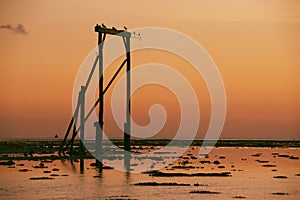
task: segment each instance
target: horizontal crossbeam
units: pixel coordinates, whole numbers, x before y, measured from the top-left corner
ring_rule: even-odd
[[[116,35],[124,37],[131,37],[131,33],[126,31],[127,30],[118,30],[115,28],[109,28],[103,27],[97,24],[95,27],[95,32],[98,32],[107,34]]]

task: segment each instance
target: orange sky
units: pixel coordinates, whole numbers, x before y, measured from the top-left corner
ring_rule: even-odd
[[[0,5],[0,25],[11,24],[23,24],[29,35],[17,34],[5,29],[0,29],[0,70],[1,74],[0,85],[1,92],[0,105],[0,138],[25,137],[51,137],[55,134],[63,135],[71,115],[72,87],[78,69],[84,58],[97,43],[97,36],[93,29],[95,24],[104,22],[110,26],[135,28],[151,26],[170,28],[184,33],[193,38],[205,48],[218,66],[224,81],[227,98],[227,117],[221,138],[299,138],[300,128],[300,104],[299,99],[300,75],[300,4],[298,0],[254,0],[204,1],[194,0],[187,3],[178,0],[166,1],[106,1],[85,1],[71,0],[67,1],[55,0],[51,1],[35,0],[20,1],[16,0],[1,0]],[[178,117],[174,109],[178,106],[166,89],[160,88],[167,95],[156,99],[144,100],[145,95],[154,96],[152,87],[145,88],[134,95],[134,119],[139,123],[144,124],[148,121],[147,110],[151,103],[158,102],[168,104],[166,109],[172,116],[167,122],[167,126],[158,137],[172,137],[171,132],[177,129]],[[201,120],[198,137],[201,138],[206,131],[210,113],[208,92],[201,77],[191,77],[192,71],[183,72],[192,83],[200,100]],[[180,70],[180,61],[158,52],[141,57],[138,52],[133,55],[133,66],[143,63],[160,61]],[[115,127],[107,110],[107,127]],[[118,131],[111,133],[115,137],[122,136]]]

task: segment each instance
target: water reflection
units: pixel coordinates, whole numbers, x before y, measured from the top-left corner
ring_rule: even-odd
[[[128,151],[124,151],[124,165],[125,171],[126,173],[130,173],[130,164],[131,156],[131,152]]]
[[[80,159],[80,173],[83,174],[84,172],[84,159]]]
[[[294,175],[300,173],[299,169],[300,159],[295,159],[300,156],[300,150],[288,148],[215,148],[209,155],[204,158],[195,158],[200,149],[192,147],[177,161],[170,165],[159,171],[167,173],[201,173],[229,171],[232,173],[232,177],[195,177],[191,176],[175,177],[158,177],[147,174],[132,173],[130,170],[135,161],[132,155],[124,155],[128,161],[122,160],[122,167],[127,167],[127,171],[124,172],[104,167],[101,171],[95,164],[95,159],[84,159],[84,174],[80,170],[80,163],[75,160],[59,160],[44,163],[47,169],[41,168],[33,168],[41,162],[39,161],[15,161],[15,168],[9,168],[6,166],[0,166],[0,199],[6,199],[9,197],[16,199],[26,198],[33,199],[49,198],[54,199],[145,199],[153,198],[160,199],[181,199],[202,198],[201,194],[194,194],[189,192],[196,190],[203,190],[217,192],[221,192],[217,194],[204,195],[205,199],[230,199],[241,196],[251,199],[274,199],[274,194],[279,194],[284,193],[289,195],[284,196],[285,199],[300,199],[299,188],[300,180],[299,176]],[[146,182],[167,183],[177,183],[188,184],[191,186],[143,186],[135,185],[135,183],[148,183]],[[31,177],[50,177],[54,179],[44,180],[30,180]],[[273,176],[284,176],[288,177],[284,179],[277,179]],[[276,167],[265,167],[266,164],[276,165]],[[29,169],[26,172],[18,171],[23,169]],[[43,172],[45,171],[52,171],[48,174]],[[53,171],[54,168],[60,169],[57,171]],[[55,173],[58,176],[50,176]]]
[[[68,160],[62,159],[60,161],[62,165],[63,166],[67,168],[67,166],[68,168],[67,163],[70,163],[70,168],[71,166],[70,170],[71,168],[73,172],[76,173],[76,165],[74,163],[73,159]]]

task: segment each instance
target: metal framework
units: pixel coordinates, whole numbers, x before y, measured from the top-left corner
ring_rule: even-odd
[[[130,38],[136,38],[136,34],[128,32],[126,27],[124,27],[124,30],[118,30],[113,27],[108,29],[103,23],[101,26],[97,24],[94,31],[98,33],[98,46],[99,54],[96,58],[88,78],[85,85],[81,87],[78,97],[78,102],[74,113],[71,119],[64,138],[59,151],[59,155],[64,154],[69,149],[69,154],[72,155],[73,147],[75,138],[80,131],[80,138],[84,139],[84,125],[86,121],[99,103],[98,121],[94,123],[96,130],[96,154],[98,155],[97,166],[102,170],[102,149],[103,129],[104,121],[103,123],[104,111],[104,95],[111,85],[121,70],[126,63],[126,86],[127,90],[126,95],[126,101],[128,104],[126,107],[126,121],[124,124],[124,148],[125,152],[130,151],[130,126],[131,128],[130,119],[131,106],[130,99],[131,83],[130,70],[131,66],[130,45]],[[105,39],[107,34],[112,35],[116,35],[122,37],[126,51],[126,58],[121,64],[105,88],[103,82],[104,79],[103,74],[103,47]],[[97,100],[87,114],[85,116],[85,93],[88,87],[96,67],[98,62],[99,74],[99,96]],[[84,147],[82,141],[80,141],[80,153],[84,155]],[[67,139],[73,127],[71,139],[67,143]],[[78,116],[80,121],[80,127],[76,127]],[[129,161],[125,159],[125,165],[126,167]]]

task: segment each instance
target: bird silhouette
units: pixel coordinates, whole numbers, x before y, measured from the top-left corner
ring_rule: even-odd
[[[102,22],[102,27],[105,28],[107,28],[105,24],[103,23]]]

